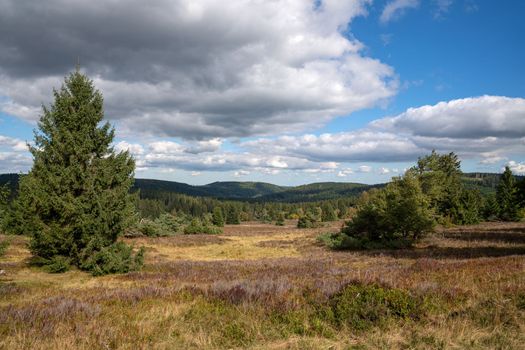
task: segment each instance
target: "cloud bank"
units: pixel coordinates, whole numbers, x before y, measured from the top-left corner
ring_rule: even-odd
[[[1,0],[0,5],[0,90],[0,111],[34,122],[39,116],[40,104],[49,102],[52,87],[59,87],[65,73],[72,70],[79,57],[83,69],[91,76],[105,97],[107,117],[118,124],[120,130],[130,135],[139,134],[196,139],[240,137],[298,131],[322,125],[333,118],[378,105],[397,92],[397,79],[392,67],[365,55],[363,43],[343,33],[354,18],[366,14],[368,0],[324,0],[316,6],[313,2],[301,0],[263,1],[158,0],[151,2],[136,0],[103,0],[95,2],[56,0],[35,3],[15,0]]]

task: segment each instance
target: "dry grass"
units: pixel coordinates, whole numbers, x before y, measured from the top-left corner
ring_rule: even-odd
[[[48,349],[67,348],[90,349],[217,349],[225,348],[276,349],[522,349],[525,343],[525,224],[490,223],[466,227],[440,230],[413,249],[395,251],[353,252],[332,252],[318,245],[315,238],[319,233],[338,228],[340,222],[322,229],[300,230],[290,225],[282,227],[251,223],[246,225],[226,227],[224,235],[214,236],[197,235],[128,240],[134,244],[147,246],[146,266],[142,272],[95,278],[78,270],[62,274],[49,274],[27,265],[28,254],[25,237],[15,237],[0,263],[0,331],[0,349]],[[368,285],[403,291],[421,310],[421,314],[407,318],[390,317],[382,322],[370,321],[366,329],[362,330],[338,323],[325,312],[345,285],[356,284]]]

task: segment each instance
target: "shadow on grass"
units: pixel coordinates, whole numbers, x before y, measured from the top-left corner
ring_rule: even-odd
[[[384,250],[362,251],[362,254],[370,256],[388,256],[396,258],[400,258],[417,259],[421,258],[444,259],[472,259],[484,257],[501,257],[515,255],[525,255],[525,246],[520,247],[438,247],[418,248],[394,250]]]
[[[485,230],[467,229],[463,230],[463,229],[445,232],[441,235],[445,238],[466,241],[486,241],[525,244],[525,227],[515,227],[513,228],[496,228]]]

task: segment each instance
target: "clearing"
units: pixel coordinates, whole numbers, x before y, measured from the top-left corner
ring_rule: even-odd
[[[141,272],[98,277],[76,270],[61,274],[51,274],[29,266],[26,237],[8,237],[12,243],[0,261],[0,333],[0,349],[224,349],[240,348],[267,349],[460,349],[525,349],[525,223],[490,223],[439,230],[412,249],[362,252],[330,251],[318,244],[316,238],[320,233],[337,230],[341,223],[318,229],[296,229],[292,221],[283,227],[254,223],[226,227],[223,234],[127,239],[131,244],[147,247],[146,266]]]

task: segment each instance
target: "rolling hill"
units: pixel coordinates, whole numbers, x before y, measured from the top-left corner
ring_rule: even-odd
[[[196,186],[178,182],[148,179],[136,179],[133,189],[139,190],[148,198],[148,193],[157,192],[167,192],[176,193],[199,197],[211,197],[221,199],[266,202],[308,202],[350,196],[355,196],[371,188],[384,186],[384,184],[368,185],[359,183],[329,182],[314,183],[300,186],[282,186],[261,182],[214,182],[206,185]],[[484,194],[495,193],[495,189],[499,180],[500,174],[486,173],[464,173],[463,181],[467,188],[477,189]],[[18,188],[19,174],[0,174],[0,185],[8,183],[12,190]],[[515,176],[519,181],[525,176]]]

